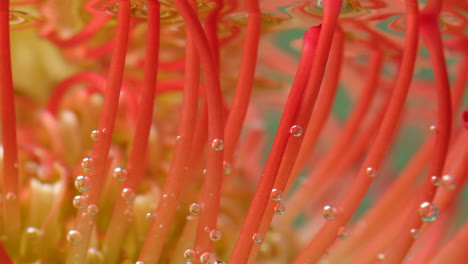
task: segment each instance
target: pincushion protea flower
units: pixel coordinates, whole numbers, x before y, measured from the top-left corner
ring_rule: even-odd
[[[172,0],[96,0],[82,1],[40,0],[0,1],[0,93],[2,113],[0,263],[293,263],[463,263],[468,257],[464,247],[468,239],[463,191],[468,173],[468,115],[464,98],[468,74],[468,40],[466,34],[468,5],[463,1],[429,0],[421,5],[418,1],[344,0],[300,1],[276,0]]]

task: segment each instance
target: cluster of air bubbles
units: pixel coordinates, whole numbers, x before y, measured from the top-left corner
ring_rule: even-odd
[[[418,214],[420,218],[423,222],[432,222],[436,220],[438,216],[439,212],[439,211],[438,207],[434,204],[429,202],[424,202],[419,206],[418,213]]]
[[[420,233],[419,229],[413,228],[410,230],[410,233],[411,237],[415,239],[419,238],[420,234]]]
[[[79,244],[82,238],[81,233],[79,231],[75,230],[70,230],[67,234],[66,238],[69,244],[75,246]]]
[[[134,189],[128,188],[124,188],[123,190],[122,188],[121,196],[124,200],[129,202],[133,201],[136,195],[134,191],[132,190]]]
[[[290,129],[290,134],[295,137],[300,137],[302,135],[303,131],[302,127],[298,125],[293,125]]]
[[[95,164],[93,163],[95,163],[93,158],[89,157],[84,157],[86,158],[83,158],[81,165],[83,170],[85,171],[89,171],[93,170]]]
[[[99,211],[99,207],[95,204],[90,204],[89,206],[88,204],[87,211],[90,215],[96,215]]]
[[[86,207],[87,205],[87,196],[83,195],[76,195],[73,200],[73,206],[77,209],[82,209]]]
[[[254,233],[252,237],[253,242],[256,243],[261,243],[263,240],[264,236],[262,234],[258,233]]]
[[[351,230],[348,227],[344,226],[342,227],[338,230],[338,238],[342,240],[345,240],[349,238],[351,234]]]
[[[333,206],[329,205],[325,205],[323,208],[322,213],[323,217],[327,220],[332,220],[336,218],[337,214],[337,209]]]
[[[221,231],[217,229],[212,229],[214,230],[211,230],[209,234],[210,238],[212,241],[216,241],[220,240],[222,236],[222,232]]]
[[[215,139],[213,140],[211,145],[214,150],[219,151],[223,150],[224,148],[224,141],[221,139]]]
[[[184,259],[188,262],[194,261],[196,259],[196,255],[197,255],[195,251],[196,250],[190,249],[188,249],[184,251]]]
[[[275,206],[274,210],[275,212],[275,214],[280,215],[284,214],[285,212],[285,205],[283,203],[279,203]]]
[[[80,192],[84,192],[89,190],[91,186],[91,182],[90,178],[84,175],[80,175],[76,177],[74,184],[76,189]]]
[[[270,196],[270,198],[274,201],[281,201],[283,194],[284,193],[280,190],[275,188],[276,189],[272,189]]]
[[[113,178],[116,180],[120,182],[122,182],[126,180],[128,176],[128,171],[124,168],[120,167],[116,167],[114,170],[113,174]]]
[[[376,170],[372,167],[367,167],[366,170],[366,175],[369,177],[374,178],[376,175]]]
[[[449,190],[453,190],[455,187],[455,181],[453,176],[448,174],[442,176],[441,183],[443,187]]]

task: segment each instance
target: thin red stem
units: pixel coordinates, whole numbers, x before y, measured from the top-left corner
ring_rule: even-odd
[[[1,120],[3,155],[2,190],[2,203],[3,233],[6,237],[5,246],[12,255],[18,254],[19,246],[19,238],[21,226],[21,216],[19,198],[18,156],[16,126],[16,117],[14,93],[12,78],[10,47],[9,1],[0,1],[0,74]]]

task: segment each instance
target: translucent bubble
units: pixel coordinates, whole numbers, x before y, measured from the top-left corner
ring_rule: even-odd
[[[25,231],[26,238],[24,239],[31,241],[36,240],[40,238],[42,234],[42,231],[39,229],[35,227],[29,226],[31,227],[27,227]]]
[[[84,175],[80,175],[76,177],[74,184],[75,184],[75,188],[80,192],[84,192],[89,190],[91,186],[91,182],[90,178]]]
[[[277,189],[272,189],[270,196],[270,198],[274,201],[281,201],[283,194],[283,192],[281,190]]]
[[[194,261],[196,258],[196,254],[195,250],[191,249],[187,249],[186,251],[185,249],[184,255],[184,259],[187,261]]]
[[[280,215],[284,214],[285,212],[285,205],[283,203],[279,203],[275,206],[274,210],[275,212],[275,214]]]
[[[122,182],[126,180],[128,176],[128,173],[126,169],[121,167],[116,167],[114,170],[113,174],[113,178],[120,182]]]
[[[176,142],[182,142],[182,136],[176,136]]]
[[[223,169],[224,175],[229,175],[232,171],[232,165],[228,162],[224,161],[223,164]]]
[[[133,201],[135,197],[135,191],[134,193],[133,189],[129,188],[124,188],[121,193],[121,196],[124,200],[129,201]]]
[[[418,229],[414,228],[413,227],[410,231],[410,233],[411,237],[415,239],[419,238],[420,234],[420,231]]]
[[[254,233],[252,237],[253,242],[255,243],[259,243],[263,241],[263,235],[259,233]]]
[[[372,178],[376,176],[376,171],[373,167],[370,167],[366,168],[366,174],[367,176]]]
[[[338,238],[342,240],[345,240],[349,238],[351,234],[351,230],[347,227],[341,227],[338,231]]]
[[[152,221],[154,217],[154,214],[150,212],[148,212],[145,217],[147,221]]]
[[[441,182],[440,178],[436,176],[432,176],[430,180],[433,185],[435,186],[439,186]]]
[[[81,165],[83,169],[83,170],[87,171],[91,171],[94,167],[94,163],[95,163],[93,159],[90,157],[85,157],[87,158],[83,158]]]
[[[429,129],[431,133],[437,133],[438,129],[437,130],[437,126],[433,125],[431,125]]]
[[[302,127],[298,125],[293,125],[290,129],[290,134],[295,137],[300,137],[302,135],[303,131]]]
[[[213,254],[209,252],[205,252],[200,255],[200,263],[203,264],[207,264],[211,263],[215,261]]]
[[[5,195],[5,199],[8,201],[13,201],[17,199],[17,195],[13,192],[7,192]]]
[[[425,222],[432,222],[436,220],[438,216],[439,212],[439,210],[437,206],[436,205],[429,202],[423,202],[420,206],[418,210],[418,214],[422,221]]]
[[[224,141],[221,139],[215,139],[212,141],[212,145],[211,145],[214,150],[219,151],[224,149]]]
[[[221,239],[222,235],[222,232],[221,231],[217,229],[212,229],[214,230],[211,230],[209,235],[211,240],[213,241],[217,241]]]
[[[104,258],[102,252],[95,248],[89,248],[88,251],[88,264],[99,264],[104,263]]]
[[[78,209],[82,209],[86,207],[87,205],[87,197],[82,195],[78,195],[74,197],[73,202],[73,206]]]
[[[162,199],[166,201],[169,200],[169,195],[165,194],[163,194],[162,197]]]
[[[201,207],[199,203],[192,203],[189,208],[189,212],[193,215],[197,216],[200,212]]]
[[[205,228],[204,226],[204,231],[207,232],[211,231],[210,230],[210,229],[207,225]]]
[[[135,264],[144,264],[144,262],[142,261],[136,261]]]
[[[385,258],[385,254],[384,253],[380,253],[377,255],[377,259],[378,263],[382,262]]]
[[[95,204],[90,204],[87,208],[87,212],[91,215],[96,215],[99,211],[99,207]]]
[[[80,232],[76,230],[70,230],[67,234],[66,240],[67,238],[68,243],[75,246],[79,244],[82,238]]]
[[[102,134],[101,131],[97,130],[93,130],[91,133],[91,138],[93,141],[97,141],[101,139],[102,138]]]
[[[337,214],[337,209],[334,207],[330,205],[325,205],[323,208],[322,214],[325,219],[328,220],[332,220],[336,218]]]
[[[447,174],[443,176],[442,177],[441,183],[443,187],[449,190],[453,190],[455,187],[456,186],[454,177],[451,175]]]

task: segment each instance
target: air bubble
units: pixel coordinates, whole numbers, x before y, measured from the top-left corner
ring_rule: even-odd
[[[153,220],[154,216],[155,215],[151,212],[147,212],[145,217],[147,221],[151,222]]]
[[[88,264],[99,264],[104,263],[104,258],[102,252],[95,248],[89,248],[88,251]]]
[[[75,230],[70,230],[67,234],[66,240],[67,238],[68,243],[74,246],[78,245],[82,239],[81,234],[79,231]]]
[[[431,133],[435,133],[433,134],[437,133],[438,129],[437,130],[437,126],[433,125],[431,125],[429,129]]]
[[[337,214],[337,209],[334,207],[330,205],[325,205],[323,208],[322,214],[325,219],[328,220],[332,220],[336,218]]]
[[[96,204],[92,204],[87,207],[87,212],[91,215],[95,215],[99,212],[99,208]]]
[[[270,198],[274,201],[281,201],[283,194],[283,192],[281,190],[277,189],[272,189],[270,196]]]
[[[94,167],[94,160],[90,157],[85,157],[87,158],[83,158],[81,165],[83,169],[83,170],[87,171],[91,171]]]
[[[5,194],[5,199],[8,201],[13,201],[17,199],[17,195],[13,192],[9,192]]]
[[[115,167],[113,174],[113,178],[120,182],[122,182],[126,180],[128,176],[128,173],[126,169],[121,167],[117,167],[116,169]]]
[[[133,201],[135,197],[135,192],[130,188],[124,188],[121,193],[122,198],[127,201]]]
[[[432,185],[437,186],[439,186],[441,182],[441,179],[440,178],[436,176],[432,176],[430,180],[432,184]]]
[[[223,164],[223,169],[224,175],[228,175],[231,174],[232,170],[232,165],[228,162],[224,161]]]
[[[420,206],[418,210],[418,214],[422,221],[425,222],[432,222],[436,220],[438,216],[439,212],[439,210],[436,205],[429,202],[423,202]]]
[[[211,230],[209,235],[211,240],[213,241],[217,241],[221,239],[222,235],[222,232],[221,231],[217,229],[212,229],[214,230]]]
[[[200,204],[196,203],[192,203],[189,207],[189,210],[191,214],[195,216],[199,214],[200,210]]]
[[[144,264],[144,262],[142,261],[136,261],[135,264]]]
[[[211,145],[214,150],[219,151],[223,150],[224,148],[224,141],[221,139],[215,139],[213,140]]]
[[[214,261],[215,261],[213,254],[209,252],[205,252],[200,255],[200,263],[203,264],[208,264],[213,262]]]
[[[342,240],[345,240],[349,238],[351,234],[351,230],[347,227],[341,227],[338,231],[338,238]]]
[[[73,206],[77,209],[82,209],[86,207],[87,205],[87,197],[82,195],[78,195],[74,197],[73,202]]]
[[[454,189],[456,185],[455,186],[455,181],[452,175],[447,174],[443,176],[442,175],[441,183],[443,187],[449,190],[453,190]]]
[[[285,205],[283,203],[279,203],[275,206],[274,210],[276,215],[281,215],[285,213]]]
[[[176,142],[182,142],[182,136],[176,136]]]
[[[187,262],[194,261],[196,258],[196,252],[192,249],[188,249],[186,250],[185,250],[184,254],[184,258]]]
[[[263,241],[263,235],[259,233],[255,233],[254,235],[253,233],[252,239],[254,243],[259,243]]]
[[[93,130],[91,133],[91,138],[93,141],[97,141],[101,139],[102,139],[102,135],[101,131],[97,130]]]
[[[302,127],[298,125],[293,125],[290,129],[290,134],[295,137],[300,137],[302,135],[303,131]]]
[[[414,228],[413,227],[410,231],[410,233],[411,237],[415,239],[419,238],[420,234],[420,231],[418,229]]]
[[[374,178],[376,175],[376,171],[373,167],[370,167],[366,168],[366,175],[369,177]]]
[[[75,184],[75,188],[80,192],[84,192],[89,190],[91,186],[91,182],[90,178],[84,175],[80,175],[76,177],[74,184]]]

